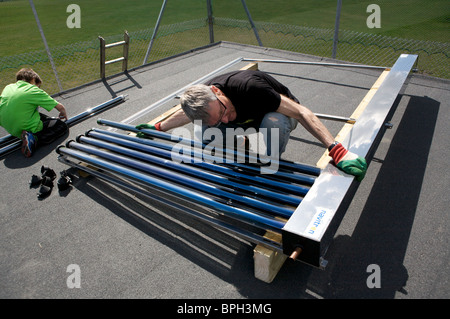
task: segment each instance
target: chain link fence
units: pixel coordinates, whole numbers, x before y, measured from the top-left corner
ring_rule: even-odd
[[[419,54],[417,66],[419,73],[446,79],[450,79],[449,60],[449,42],[432,41],[396,37],[368,32],[350,31],[340,28],[336,54],[336,58],[340,60],[372,65],[391,66],[401,53]],[[332,57],[334,27],[329,28],[295,25],[272,22],[261,22],[253,19],[263,46],[324,57]],[[89,41],[78,42],[59,46],[49,46],[63,91],[100,79],[100,63],[99,40],[95,38]],[[184,52],[210,43],[208,18],[199,18],[160,26],[147,62],[152,62]],[[32,67],[44,80],[43,88],[50,94],[61,92],[45,49],[13,55],[4,55],[0,52],[0,88],[14,81],[15,72],[23,67]],[[213,17],[214,41],[226,41],[254,45],[258,45],[252,26],[248,19],[221,17]],[[129,32],[130,44],[128,67],[129,69],[142,65],[154,28]],[[122,56],[122,47],[107,49],[106,61]],[[106,67],[106,76],[121,73],[121,65],[113,64]],[[105,36],[106,44],[123,40],[123,33],[111,36]],[[341,21],[346,18],[343,14]]]

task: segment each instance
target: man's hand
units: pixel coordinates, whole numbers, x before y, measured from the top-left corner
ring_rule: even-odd
[[[156,127],[154,125],[148,124],[140,124],[136,126],[136,129],[151,129],[156,130]]]
[[[135,128],[140,130],[141,129],[147,129],[160,130],[157,126],[159,123],[155,125],[148,124],[144,123],[145,124],[140,124],[135,127]],[[151,138],[145,134],[141,132],[138,132],[136,135],[137,137],[142,138]]]
[[[362,181],[366,173],[367,169],[367,164],[365,159],[349,151],[343,147],[341,142],[333,147],[329,154],[332,157],[338,168],[347,173],[356,177],[357,181]]]
[[[68,119],[66,110],[64,106],[62,104],[58,103],[55,107],[59,112],[59,119],[63,120],[67,120]]]

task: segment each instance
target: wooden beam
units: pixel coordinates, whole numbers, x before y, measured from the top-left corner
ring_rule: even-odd
[[[365,96],[358,106],[354,111],[350,117],[350,118],[357,120],[373,97],[385,79],[389,72],[389,69],[386,69],[379,77]],[[335,137],[335,141],[342,142],[347,135],[353,127],[354,123],[346,123]],[[328,150],[325,150],[324,154],[321,157],[316,164],[316,167],[323,168],[330,162],[331,158],[328,154]]]

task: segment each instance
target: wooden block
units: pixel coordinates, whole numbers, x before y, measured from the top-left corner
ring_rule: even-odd
[[[283,254],[265,247],[260,244],[255,247],[254,252],[254,273],[256,278],[263,281],[267,283],[271,283],[281,268],[287,258],[287,256]],[[281,234],[268,231],[264,237],[268,238],[274,241],[281,242]]]
[[[239,70],[258,70],[258,63],[250,63],[248,64]]]
[[[350,117],[357,120],[373,97],[385,79],[389,72],[387,68],[379,77],[365,96],[358,106],[354,111]],[[335,137],[335,141],[342,142],[348,134],[352,128],[354,124],[346,123]],[[323,168],[330,162],[331,158],[328,154],[328,150],[325,150],[324,154],[321,157],[316,164],[317,167]]]

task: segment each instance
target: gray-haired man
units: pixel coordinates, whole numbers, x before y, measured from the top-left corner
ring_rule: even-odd
[[[336,143],[333,137],[320,120],[307,108],[299,103],[298,99],[291,93],[289,89],[267,73],[260,71],[245,70],[247,71],[233,71],[218,76],[203,84],[192,86],[185,91],[180,99],[182,109],[169,118],[150,127],[161,131],[165,131],[199,120],[203,121],[201,127],[195,128],[197,134],[202,136],[206,129],[216,127],[226,133],[226,128],[253,128],[267,134],[265,138],[268,154],[280,154],[284,152],[291,132],[299,123],[328,149],[337,167],[350,174],[356,176],[359,181],[363,179],[367,168],[366,160],[345,149],[340,143]],[[272,149],[275,147],[272,134],[278,134],[278,149]],[[149,128],[148,124],[137,125],[137,128]]]

